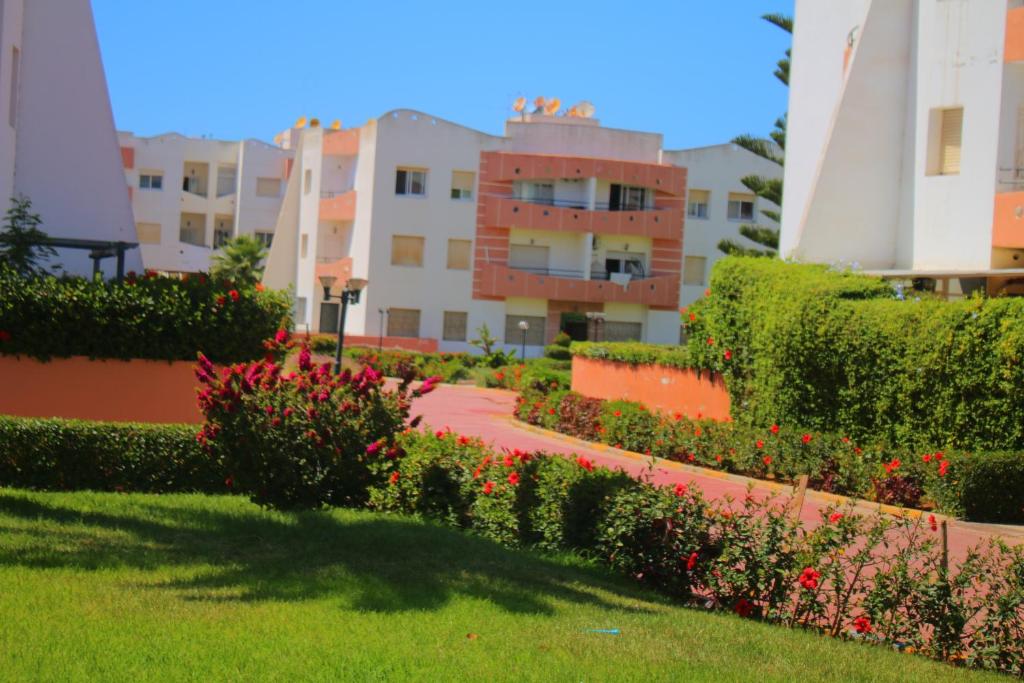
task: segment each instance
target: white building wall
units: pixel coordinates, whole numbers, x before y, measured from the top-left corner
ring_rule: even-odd
[[[0,5],[3,23],[0,38],[0,188],[4,193],[4,211],[9,197],[19,193],[31,199],[34,211],[42,217],[42,230],[55,237],[135,242],[136,236],[94,24],[89,0],[8,0]],[[88,275],[93,269],[86,251],[61,250],[58,260],[68,272]],[[125,269],[141,270],[142,260],[137,249],[126,253]],[[14,46],[20,49],[16,89],[12,87]],[[106,276],[115,273],[115,259],[107,259],[102,267]]]
[[[728,215],[729,193],[751,194],[740,179],[750,174],[769,178],[781,178],[783,170],[781,166],[730,143],[713,146],[664,152],[664,162],[687,168],[687,205],[694,190],[710,192],[708,218],[686,217],[684,236],[684,256],[703,257],[705,261],[704,279],[695,284],[687,285],[685,262],[680,294],[680,306],[687,306],[703,296],[714,264],[726,255],[716,246],[722,239],[729,239],[749,248],[764,248],[739,234],[740,225],[753,223],[770,227],[778,227],[777,223],[762,214],[762,210],[781,211],[777,205],[761,198],[755,198],[755,221],[729,220]],[[679,340],[677,331],[674,344]]]

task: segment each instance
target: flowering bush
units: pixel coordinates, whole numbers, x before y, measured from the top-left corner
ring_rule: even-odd
[[[380,476],[380,464],[401,455],[393,436],[404,428],[411,397],[430,391],[436,379],[428,379],[419,390],[409,391],[410,375],[394,391],[385,391],[383,375],[370,367],[354,374],[347,370],[337,376],[331,372],[331,363],[311,364],[309,349],[304,347],[300,352],[297,372],[283,373],[280,364],[264,360],[217,369],[202,355],[195,372],[203,387],[198,401],[207,420],[197,438],[223,465],[233,489],[249,494],[255,503],[278,508],[306,508],[326,505],[357,505],[365,502],[368,489]],[[276,337],[279,344],[286,341],[283,332]]]
[[[261,286],[236,289],[230,283],[214,282],[203,274],[182,279],[160,277],[151,272],[139,277],[130,273],[123,282],[99,282],[77,277],[24,278],[0,266],[0,354],[22,354],[45,360],[52,357],[85,356],[96,358],[142,358],[168,360],[193,360],[200,351],[216,363],[250,360],[263,355],[263,340],[273,335],[276,328],[290,326],[290,300],[285,292],[266,290]]]
[[[347,350],[346,354],[363,364],[371,366],[386,376],[393,377],[407,376],[411,371],[415,379],[425,379],[429,377],[440,377],[441,381],[452,383],[469,378],[469,371],[482,361],[481,357],[465,353],[423,353],[399,350],[388,350],[380,351],[357,347]],[[323,349],[330,353],[334,351],[336,337],[314,338],[314,347],[320,339],[324,339]]]

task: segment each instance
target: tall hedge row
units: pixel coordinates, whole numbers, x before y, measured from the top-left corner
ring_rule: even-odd
[[[898,300],[891,285],[876,278],[830,271],[826,266],[792,264],[776,260],[733,257],[721,260],[712,272],[710,295],[683,313],[689,332],[688,350],[694,365],[723,371],[732,397],[734,418],[758,425],[799,424],[805,428],[844,433],[865,443],[883,442],[911,448],[1024,449],[1024,299],[1003,298],[948,301],[912,295]]]
[[[287,293],[233,285],[226,282],[214,282],[204,275],[181,279],[150,276],[130,276],[122,282],[99,282],[77,277],[23,278],[13,271],[0,266],[0,354],[21,354],[45,360],[52,357],[85,356],[96,358],[140,358],[170,360],[194,360],[200,350],[216,363],[254,359],[263,353],[263,341],[272,337],[279,326],[289,325],[290,305]]]

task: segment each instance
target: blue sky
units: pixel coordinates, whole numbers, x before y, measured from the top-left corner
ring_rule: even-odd
[[[117,127],[145,136],[170,131],[228,139],[252,137],[268,140],[303,115],[355,126],[394,108],[414,109],[498,135],[516,97],[557,96],[567,105],[583,99],[593,102],[602,125],[663,133],[668,149],[719,143],[743,132],[765,135],[786,107],[787,90],[771,73],[790,41],[785,33],[759,18],[764,12],[792,12],[793,0],[742,0],[738,2],[652,1],[634,3],[566,0],[508,2],[448,0],[444,2],[303,0],[92,0]]]

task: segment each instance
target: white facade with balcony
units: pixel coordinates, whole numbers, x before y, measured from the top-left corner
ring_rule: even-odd
[[[287,165],[292,156],[290,151],[257,140],[223,141],[187,137],[174,133],[142,138],[127,132],[120,132],[119,138],[144,264],[147,269],[169,272],[195,272],[209,270],[211,254],[227,240],[239,235],[254,235],[270,247],[287,180]]]

